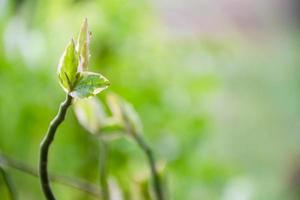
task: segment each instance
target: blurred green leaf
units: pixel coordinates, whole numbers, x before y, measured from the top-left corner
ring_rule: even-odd
[[[123,101],[121,105],[123,107],[121,107],[123,115],[124,120],[129,124],[134,133],[134,134],[138,134],[142,132],[142,124],[139,116],[132,105],[128,102],[127,101]]]
[[[73,39],[72,39],[67,46],[60,60],[58,67],[58,77],[61,85],[66,92],[70,92],[74,86],[75,83],[77,79],[78,75],[77,71],[78,67],[78,59],[77,54],[75,50],[75,45]]]
[[[108,80],[102,75],[98,73],[88,72],[82,72],[80,77],[73,90],[70,94],[72,96],[78,98],[83,98],[90,97],[97,94],[106,89],[109,85],[110,84]]]
[[[81,125],[91,133],[97,133],[101,126],[104,122],[106,117],[102,103],[95,98],[89,98],[87,99],[79,99],[74,102],[74,110],[78,120]]]
[[[142,124],[140,119],[137,113],[134,108],[130,103],[123,99],[119,96],[113,93],[109,93],[107,97],[107,103],[113,115],[117,120],[121,121],[131,134],[141,133],[142,131]]]
[[[121,100],[118,95],[115,95],[117,94],[110,92],[112,93],[109,93],[106,97],[106,101],[112,115],[114,119],[120,122],[124,121],[123,120],[121,106],[120,107],[121,103]]]
[[[119,122],[112,118],[108,118],[105,120],[105,124],[101,124],[100,131],[101,132],[109,133],[116,132],[122,132],[124,129],[123,125],[119,123]]]
[[[108,117],[106,112],[105,111],[103,103],[95,98],[86,98],[84,99],[77,99],[74,103],[74,108],[75,114],[80,124],[88,131],[93,134],[101,135],[104,139],[109,139],[109,140],[122,137],[121,136],[120,132],[124,131],[124,127],[118,121],[111,117]]]

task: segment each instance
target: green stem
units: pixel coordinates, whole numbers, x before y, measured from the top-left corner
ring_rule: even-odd
[[[61,176],[54,174],[49,173],[49,180],[52,182],[58,183],[84,192],[98,199],[101,197],[100,192],[97,186],[95,185],[80,179],[70,177],[62,176]],[[2,153],[0,153],[0,166],[3,166],[11,168],[19,171],[32,176],[35,177],[39,177],[39,175],[38,171],[34,168],[22,162],[13,159]]]
[[[157,200],[164,200],[164,199],[161,182],[156,168],[155,159],[151,149],[146,143],[142,137],[138,134],[134,133],[133,136],[140,147],[144,152],[148,160],[152,177],[153,181],[153,184]]]
[[[104,200],[109,200],[110,198],[108,182],[107,174],[107,156],[108,152],[107,151],[108,149],[106,141],[105,142],[103,138],[99,138],[100,154],[100,164],[99,162],[100,168],[100,179],[101,191],[101,195],[103,199]]]
[[[47,200],[55,200],[55,198],[50,186],[48,174],[48,152],[51,144],[53,140],[57,129],[60,124],[64,121],[68,107],[71,105],[72,101],[72,97],[69,95],[67,95],[65,100],[60,106],[58,113],[55,117],[51,122],[49,126],[48,130],[44,138],[41,143],[40,147],[40,151],[39,170],[40,180],[43,192]]]
[[[11,178],[1,166],[0,167],[0,171],[2,175],[4,181],[7,187],[9,194],[11,200],[16,200],[17,198],[17,197],[14,185],[11,179]]]

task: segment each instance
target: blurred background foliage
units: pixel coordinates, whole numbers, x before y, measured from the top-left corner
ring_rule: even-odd
[[[56,76],[56,66],[66,44],[72,37],[76,37],[82,20],[87,17],[93,34],[91,42],[91,68],[107,77],[112,84],[109,90],[116,92],[134,105],[143,122],[145,137],[154,149],[157,159],[166,163],[166,174],[170,197],[174,200],[190,199],[224,200],[299,199],[300,182],[299,107],[300,98],[298,16],[297,1],[282,1],[278,0],[254,1],[223,0],[219,2],[204,0],[174,1],[116,0],[0,0],[0,151],[33,166],[37,166],[39,144],[64,95]],[[66,121],[59,129],[50,154],[50,170],[56,173],[79,178],[98,184],[98,141],[78,124],[74,112],[70,110]],[[110,142],[109,173],[124,191],[124,197],[134,187],[135,180],[148,170],[144,157],[133,141],[123,139]],[[38,180],[14,170],[7,169],[17,186],[19,198],[23,200],[43,199]],[[54,184],[55,193],[59,199],[93,199],[81,192]],[[8,199],[2,178],[0,180],[0,199]]]

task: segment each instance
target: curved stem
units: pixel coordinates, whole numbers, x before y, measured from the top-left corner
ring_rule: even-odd
[[[153,181],[153,184],[157,200],[164,200],[164,199],[161,182],[156,168],[155,159],[151,149],[146,143],[142,137],[138,134],[133,134],[133,136],[140,147],[144,152],[147,158],[149,163]]]
[[[101,192],[103,200],[109,200],[110,198],[108,182],[107,177],[107,157],[108,151],[107,153],[108,148],[106,143],[107,142],[103,140],[105,139],[99,138],[100,154],[100,178]]]
[[[55,117],[51,122],[49,126],[48,130],[44,138],[41,143],[40,147],[40,151],[39,170],[40,180],[43,192],[47,200],[55,200],[55,198],[50,186],[47,168],[48,166],[48,152],[55,135],[55,133],[59,125],[64,121],[67,110],[70,105],[71,105],[72,101],[72,97],[69,95],[67,95],[65,100],[60,106],[58,113]]]
[[[63,176],[61,176],[49,173],[49,180],[52,182],[58,183],[84,192],[96,198],[101,198],[100,193],[100,192],[97,186],[86,181],[80,179]],[[0,167],[3,166],[11,168],[19,171],[32,176],[35,177],[39,177],[38,171],[34,168],[25,164],[25,163],[15,160],[2,153],[0,153]]]
[[[17,198],[17,197],[14,185],[10,177],[2,167],[0,165],[0,171],[2,175],[4,181],[7,187],[9,194],[11,200],[16,200]]]

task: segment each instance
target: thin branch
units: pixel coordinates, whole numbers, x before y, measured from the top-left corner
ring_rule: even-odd
[[[100,192],[97,186],[85,181],[75,178],[68,177],[64,176],[54,175],[50,173],[49,175],[49,179],[51,182],[55,182],[84,192],[96,198],[96,199],[100,199]],[[0,154],[0,167],[2,166],[9,167],[24,173],[35,177],[39,177],[38,171],[32,167],[29,166],[19,161],[12,159],[5,155],[1,153]]]
[[[40,148],[40,149],[39,172],[41,185],[45,196],[47,200],[55,200],[55,198],[50,186],[48,174],[48,152],[55,135],[55,133],[59,125],[64,121],[66,113],[68,108],[71,104],[72,102],[72,98],[71,96],[67,94],[65,101],[61,104],[58,113],[55,117],[51,122],[49,126],[48,130],[44,138],[41,143]]]
[[[161,181],[157,171],[155,159],[151,149],[146,143],[142,137],[138,134],[134,133],[133,136],[136,141],[145,154],[148,160],[150,168],[151,174],[152,174],[153,184],[157,200],[164,200],[164,196],[163,194]]]
[[[9,194],[11,200],[15,200],[17,199],[17,195],[14,184],[13,183],[10,176],[8,175],[2,166],[0,166],[0,171],[2,175],[4,181],[8,190]]]
[[[159,175],[158,176],[158,171],[156,167],[156,162],[153,153],[151,149],[144,140],[141,133],[138,131],[133,127],[132,126],[129,119],[127,115],[123,113],[123,114],[125,125],[124,129],[125,128],[127,132],[128,133],[132,136],[144,153],[147,158],[149,165],[151,174],[153,181],[153,185],[156,197],[156,200],[164,200],[164,196],[162,186]]]
[[[103,200],[109,200],[110,198],[109,188],[107,175],[108,173],[107,163],[108,147],[106,141],[100,137],[99,139],[100,155],[100,161],[99,165],[100,169],[100,178],[101,192]]]

